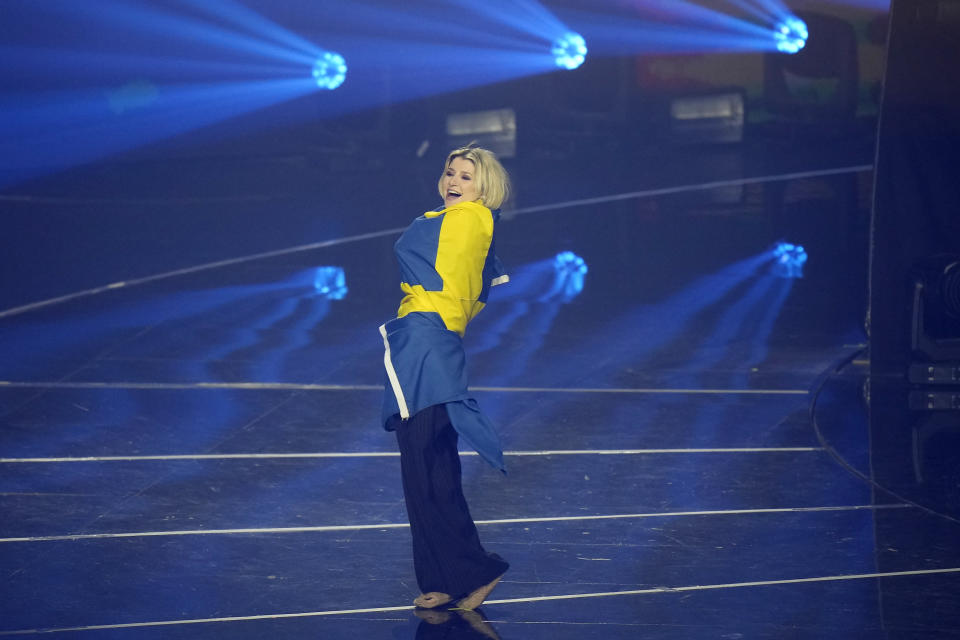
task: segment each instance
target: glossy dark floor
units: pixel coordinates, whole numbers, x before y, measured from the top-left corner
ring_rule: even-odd
[[[485,545],[511,560],[512,569],[479,613],[415,614],[410,603],[416,595],[394,440],[378,427],[382,354],[376,327],[395,312],[398,295],[389,233],[97,293],[0,319],[0,577],[0,635],[49,630],[77,638],[640,638],[939,638],[960,636],[960,559],[951,458],[958,437],[947,428],[933,432],[937,445],[920,456],[869,434],[862,359],[870,173],[864,170],[659,196],[603,197],[658,186],[728,179],[693,161],[669,182],[631,183],[629,171],[542,159],[512,164],[523,199],[500,227],[499,252],[515,276],[471,326],[467,338],[473,386],[506,440],[508,475],[502,478],[473,455],[464,455],[464,487]],[[553,255],[569,249],[589,265],[583,292],[569,299],[554,289]],[[804,244],[810,257],[801,280],[771,273],[770,244],[780,238]],[[315,269],[326,264],[343,267],[349,292],[343,300],[325,299],[314,287]],[[739,165],[746,177],[851,165],[863,159],[821,156],[813,165],[752,168],[750,157]],[[420,211],[410,211],[380,227],[401,226]],[[594,196],[602,201],[573,206],[568,199]],[[360,174],[347,190],[368,188]]]

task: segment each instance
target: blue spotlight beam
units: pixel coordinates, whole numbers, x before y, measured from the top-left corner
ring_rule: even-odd
[[[271,39],[282,46],[302,53],[306,56],[316,57],[317,53],[317,46],[294,33],[278,25],[274,22],[244,6],[232,0],[182,0],[180,1],[217,19],[223,19],[239,27],[247,28],[254,36]]]
[[[738,352],[739,346],[742,342],[753,343],[756,337],[752,319],[765,316],[770,294],[780,284],[780,280],[769,275],[761,275],[742,293],[737,292],[729,301],[725,301],[724,309],[715,320],[709,334],[705,335],[693,349],[695,356],[685,361],[671,377],[670,386],[695,386],[699,381],[695,379],[697,373],[713,369],[719,364],[732,357],[741,357]]]
[[[470,88],[555,70],[552,59],[543,47],[528,51],[494,49],[478,46],[431,41],[411,42],[398,39],[366,37],[345,38],[330,38],[325,41],[331,48],[344,52],[352,69],[381,69],[390,74],[392,97],[396,100],[407,100]],[[347,109],[368,106],[376,102],[376,97],[367,92],[343,93],[338,92],[337,104],[328,105],[334,109]]]
[[[783,20],[791,16],[792,12],[784,3],[779,0],[725,0],[744,7],[751,6],[756,7],[760,17],[771,17],[776,20]]]
[[[686,53],[760,51],[773,49],[772,32],[766,32],[762,35],[746,35],[735,33],[723,33],[702,29],[653,24],[638,20],[612,22],[608,20],[587,17],[577,23],[595,53],[610,54],[627,51],[638,54],[649,53]]]
[[[535,36],[549,43],[561,36],[570,29],[554,14],[540,3],[535,0],[487,0],[483,2],[477,2],[473,0],[454,0],[454,4],[460,5],[464,10],[478,13],[490,20],[510,27],[522,33]]]
[[[226,29],[213,22],[207,22],[179,14],[167,13],[141,5],[135,6],[113,0],[99,0],[94,4],[65,2],[58,5],[65,8],[64,13],[68,15],[82,14],[84,18],[91,19],[102,27],[116,29],[118,37],[138,33],[141,40],[139,47],[153,43],[166,49],[171,41],[181,41],[194,44],[206,55],[210,55],[210,49],[219,49],[234,54],[247,54],[280,60],[309,67],[315,58],[323,53],[323,49],[313,46],[311,51],[302,52],[279,46],[257,38]]]
[[[89,161],[293,99],[316,91],[316,85],[310,76],[313,60],[307,65],[291,67],[275,80],[214,81],[208,71],[217,70],[210,61],[198,62],[196,78],[205,80],[190,86],[170,86],[166,83],[176,78],[175,69],[164,64],[156,82],[137,80],[121,73],[129,69],[123,56],[117,55],[116,73],[97,71],[93,88],[12,96],[0,102],[0,187],[43,173]],[[552,60],[534,47],[527,51],[491,49],[432,42],[412,43],[401,40],[341,36],[332,41],[354,49],[347,57],[365,70],[384,70],[384,59],[392,60],[389,70],[393,80],[391,99],[404,100],[550,71]],[[311,104],[307,117],[343,113],[372,106],[383,98],[365,86],[343,93],[352,83],[337,89],[337,100]],[[195,110],[189,117],[174,117],[192,97],[205,96],[204,109]],[[125,96],[130,97],[120,120],[110,101]],[[137,87],[147,88],[154,84],[157,96],[138,95]],[[464,61],[483,60],[484,64],[468,64],[469,73],[464,73]],[[56,55],[45,55],[45,62],[55,62]],[[95,53],[92,59],[109,54]]]
[[[774,50],[773,30],[727,16],[718,16],[716,24],[700,24],[695,20],[688,23],[682,15],[674,17],[680,24],[656,22],[634,17],[621,17],[612,21],[608,15],[578,11],[564,14],[578,29],[587,41],[592,51],[601,54],[617,54],[625,51],[639,54],[646,53],[682,53]]]
[[[74,92],[51,99],[50,95],[21,105],[0,104],[0,174],[10,183],[44,172],[65,168],[201,127],[314,91],[308,76],[297,79],[181,86],[160,88],[156,97],[146,104],[119,115],[111,110],[110,104],[101,91]]]
[[[422,12],[411,11],[406,6],[351,3],[348,10],[336,3],[302,3],[294,7],[305,12],[294,17],[300,21],[319,24],[318,30],[323,33],[324,43],[331,42],[330,48],[351,53],[348,57],[351,62],[356,54],[367,48],[366,44],[351,46],[355,38],[361,43],[383,42],[404,43],[410,50],[410,54],[416,58],[420,47],[441,44],[484,50],[494,50],[543,52],[541,44],[533,40],[529,29],[503,31],[501,23],[487,20],[483,14],[477,15],[474,6],[467,15],[464,10],[451,11],[451,6],[446,3],[436,9]],[[388,52],[380,56],[381,60],[392,61],[399,57]],[[463,64],[473,67],[478,65],[478,60],[462,60]],[[449,64],[450,60],[436,61],[425,66],[429,69],[440,63]],[[323,25],[337,25],[334,29]],[[384,30],[384,25],[389,25],[389,30]]]
[[[725,0],[736,6],[746,10],[766,24],[772,24],[775,46],[778,51],[791,54],[799,51],[805,45],[808,35],[806,26],[802,20],[793,15],[785,5],[778,0]]]
[[[510,348],[497,350],[492,360],[495,364],[489,372],[485,372],[481,375],[493,385],[506,385],[526,375],[528,363],[545,343],[551,326],[560,313],[563,305],[575,297],[576,293],[566,296],[563,276],[556,257],[518,266],[511,275],[511,283],[505,292],[496,291],[491,294],[497,296],[497,305],[502,309],[496,314],[489,317],[480,316],[478,321],[484,323],[483,331],[476,334],[483,337],[469,345],[467,352],[471,355],[496,349],[511,335],[524,335],[523,341],[511,342]],[[489,403],[488,409],[495,413],[499,408],[499,403],[495,400]]]
[[[535,0],[490,0],[480,3],[469,0],[453,0],[465,11],[472,11],[480,14],[483,18],[542,40],[546,46],[541,51],[545,54],[549,53],[557,67],[569,70],[577,68],[584,62],[587,52],[587,47],[583,37],[569,28],[556,16]]]
[[[772,17],[778,19],[782,19],[788,16],[789,14],[784,6],[776,2],[765,2],[762,0],[726,0],[727,3],[740,8],[753,17],[760,20],[765,21]]]
[[[721,33],[740,34],[744,36],[756,35],[762,37],[769,37],[770,33],[768,28],[750,21],[743,17],[734,15],[730,12],[708,7],[685,0],[672,0],[668,3],[658,4],[656,8],[656,14],[660,19],[661,24],[665,23],[686,28],[691,28],[715,30]],[[769,12],[758,15],[758,19],[772,23]],[[643,6],[641,12],[647,7]]]
[[[734,51],[776,51],[783,38],[779,30],[783,23],[794,18],[783,4],[774,0],[726,0],[726,11],[721,8],[724,3],[716,3],[709,7],[684,0],[673,0],[667,3],[635,4],[633,13],[614,16],[608,13],[578,10],[565,11],[560,15],[571,24],[575,24],[596,53],[619,53],[625,51],[637,53],[684,53]]]
[[[767,251],[728,266],[715,273],[699,278],[665,300],[652,304],[638,305],[632,310],[611,319],[570,348],[549,354],[541,365],[542,370],[550,372],[549,384],[576,386],[588,378],[594,384],[603,379],[607,372],[620,369],[625,366],[639,367],[662,350],[670,348],[670,343],[682,334],[697,315],[729,294],[735,288],[750,280],[759,268],[769,263],[771,254]],[[577,360],[577,353],[591,353],[592,361],[603,364],[594,369],[570,365]],[[626,336],[625,340],[614,343],[608,339],[610,335]]]
[[[115,87],[121,85],[120,78],[131,78],[149,76],[152,80],[166,79],[181,82],[194,78],[209,80],[219,78],[269,79],[303,77],[304,66],[287,64],[205,59],[170,55],[151,55],[131,52],[120,54],[60,48],[42,48],[18,46],[0,46],[0,58],[17,61],[18,71],[24,75],[41,75],[64,65],[64,61],[69,61],[72,68],[83,69],[83,76],[86,82],[95,82]]]
[[[300,97],[317,89],[309,74],[316,60],[328,52],[292,34],[285,36],[281,27],[228,0],[179,1],[187,13],[164,13],[159,6],[107,0],[90,3],[55,0],[39,3],[10,0],[9,37],[0,54],[16,63],[0,71],[5,84],[22,88],[19,94],[0,94],[0,188],[26,178],[97,159]],[[260,37],[223,26],[238,23]],[[25,28],[43,21],[50,25],[45,29]],[[217,20],[203,21],[202,15],[216,15]],[[230,12],[227,20],[216,12]],[[49,87],[70,87],[52,92]]]

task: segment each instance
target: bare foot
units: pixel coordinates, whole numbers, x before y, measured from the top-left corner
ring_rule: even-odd
[[[430,609],[449,603],[452,599],[450,595],[440,592],[430,592],[421,595],[414,600],[414,606],[421,608]]]
[[[472,610],[480,606],[486,599],[503,576],[501,575],[488,584],[477,589],[457,603],[455,609]]]

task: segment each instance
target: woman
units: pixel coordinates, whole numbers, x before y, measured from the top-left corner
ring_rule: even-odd
[[[483,549],[463,494],[457,442],[460,436],[496,469],[504,470],[502,450],[497,432],[468,394],[465,358],[462,339],[468,322],[485,306],[490,287],[507,281],[494,249],[494,227],[499,217],[499,207],[509,194],[509,177],[493,153],[482,148],[466,147],[450,152],[437,186],[445,205],[416,218],[394,246],[401,271],[403,297],[396,318],[379,327],[385,346],[386,389],[383,412],[385,429],[397,432],[405,499],[411,527],[416,575],[422,594],[413,601],[418,608],[434,608],[452,602],[459,608],[473,610],[483,602],[510,565]]]

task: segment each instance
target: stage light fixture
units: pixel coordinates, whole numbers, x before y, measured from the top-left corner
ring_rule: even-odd
[[[348,292],[345,280],[345,274],[343,268],[334,266],[323,266],[316,269],[314,281],[314,286],[316,293],[322,297],[332,300],[340,300],[344,298]]]
[[[808,257],[803,247],[789,243],[783,242],[777,244],[773,251],[774,264],[773,265],[773,271],[776,275],[787,278],[799,278],[803,277],[803,266],[806,262]]]
[[[789,54],[794,54],[800,51],[805,45],[809,35],[807,26],[803,20],[794,16],[787,18],[775,27],[774,36],[777,50]]]
[[[584,38],[578,34],[573,32],[568,32],[553,42],[551,52],[554,57],[556,65],[561,68],[568,70],[572,70],[578,67],[584,62],[587,52],[587,48]]]
[[[913,289],[911,344],[915,357],[922,362],[915,376],[912,372],[909,381],[960,384],[960,326],[960,255],[949,253],[928,256],[912,267]],[[930,371],[925,371],[927,363],[948,363],[945,369],[930,367]]]
[[[331,52],[326,52],[316,61],[313,67],[312,75],[316,81],[317,86],[322,89],[332,90],[337,88],[344,82],[347,70],[347,66],[343,57],[337,53]]]

